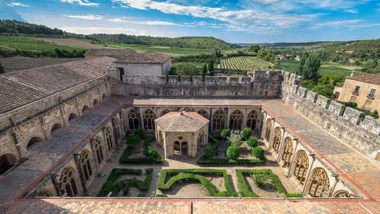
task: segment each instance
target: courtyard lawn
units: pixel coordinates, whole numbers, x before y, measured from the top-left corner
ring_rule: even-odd
[[[151,46],[147,45],[127,44],[109,44],[108,47],[117,48],[127,48],[135,50],[146,51],[150,51],[166,53],[173,56],[188,55],[210,54],[214,51],[210,49],[205,49],[185,48],[174,48],[163,46]]]

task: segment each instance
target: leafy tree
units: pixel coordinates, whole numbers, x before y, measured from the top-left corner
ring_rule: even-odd
[[[235,146],[229,146],[227,150],[227,156],[232,159],[237,159],[240,155],[240,151],[239,147]]]
[[[312,90],[316,85],[314,81],[312,80],[304,80],[301,82],[301,86],[308,89],[308,90]]]
[[[209,63],[208,70],[210,71],[214,71],[214,59],[211,59]]]
[[[180,63],[180,64],[173,66],[172,67],[169,71],[169,75],[187,75],[192,76],[199,75],[199,71],[196,66],[190,63]]]
[[[241,137],[246,140],[252,135],[252,131],[251,128],[247,127],[245,127],[241,132]]]
[[[221,138],[222,136],[225,140],[230,134],[230,130],[226,129],[223,129],[221,132]]]
[[[230,144],[234,146],[240,146],[242,144],[241,137],[240,135],[234,135],[230,137],[229,140]]]
[[[253,148],[257,146],[257,138],[253,136],[252,136],[247,140],[247,144],[251,147]]]
[[[262,47],[258,45],[252,45],[248,47],[248,51],[258,53],[259,50],[263,48]]]
[[[5,71],[1,63],[0,64],[0,74],[3,73],[5,73]]]
[[[312,80],[316,82],[319,78],[320,76],[318,71],[319,71],[321,64],[321,60],[317,57],[313,55],[304,54],[304,55],[301,59],[299,66],[299,68],[297,74],[301,75],[302,76],[307,80]]]
[[[214,157],[215,153],[215,150],[211,147],[207,147],[204,152],[204,157],[207,159],[212,159],[210,158]]]
[[[313,88],[312,91],[321,95],[331,98],[333,97],[333,93],[335,86],[331,84],[326,84],[328,85],[318,85]]]
[[[207,74],[207,66],[208,65],[204,64],[202,72],[202,79],[204,82],[205,77]]]
[[[252,155],[256,157],[257,158],[261,159],[261,160],[265,159],[264,150],[260,147],[254,147],[252,150]]]

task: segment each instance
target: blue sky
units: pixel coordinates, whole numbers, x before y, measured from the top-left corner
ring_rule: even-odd
[[[23,19],[28,22],[60,28],[69,32],[88,34],[95,33],[119,33],[170,37],[187,36],[213,36],[232,43],[295,42],[343,40],[375,39],[380,38],[380,0],[374,0],[232,0],[228,1],[216,0],[195,0],[191,1],[181,0],[0,0],[0,19],[11,18]]]

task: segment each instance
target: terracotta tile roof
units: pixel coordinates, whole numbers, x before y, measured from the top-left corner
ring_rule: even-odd
[[[170,112],[166,114],[155,120],[156,124],[162,129],[165,131],[176,132],[195,132],[199,130],[207,124],[209,123],[209,120],[208,120],[202,116],[195,112],[189,112],[183,111],[183,115],[179,112]]]
[[[143,52],[136,55],[132,55],[119,57],[115,57],[118,59],[115,63],[125,63],[144,64],[162,64],[169,60],[171,58],[169,55],[161,53],[154,52],[150,52],[146,51],[148,52]]]
[[[104,57],[91,60],[84,60],[65,63],[47,66],[31,69],[17,71],[0,75],[0,113],[3,113],[26,104],[74,86],[104,75],[115,59],[108,57]]]
[[[86,56],[124,56],[135,55],[137,54],[136,51],[129,49],[90,49],[83,55]]]
[[[359,76],[345,77],[348,79],[354,80],[367,83],[373,84],[380,85],[380,74],[373,74],[369,75],[363,75]]]

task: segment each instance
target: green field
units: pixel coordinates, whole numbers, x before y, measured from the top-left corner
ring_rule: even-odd
[[[17,49],[21,51],[25,50],[26,51],[39,51],[37,52],[45,51],[52,51],[57,48],[60,49],[64,49],[68,51],[73,51],[74,49],[75,48],[44,42],[44,41],[29,37],[17,36],[0,36],[0,49],[7,50],[15,50]]]
[[[165,53],[169,54],[173,56],[186,55],[192,55],[207,54],[211,54],[213,51],[209,49],[204,49],[184,48],[173,48],[161,46],[152,46],[144,45],[126,44],[116,44],[112,45],[107,45],[108,47],[117,48],[127,48],[135,50],[148,51],[152,51]]]
[[[248,57],[245,56],[241,57],[234,57],[223,59],[222,58],[220,68],[230,69],[245,70],[267,70],[273,67],[273,64],[270,63],[255,57]]]
[[[322,76],[334,74],[335,75],[344,76],[342,77],[349,76],[350,76],[352,71],[338,66],[330,65],[322,65],[319,71],[320,72]],[[281,61],[280,66],[283,69],[290,72],[294,72],[298,69],[299,63],[298,61]],[[356,75],[361,75],[364,73],[356,71],[355,74]]]

